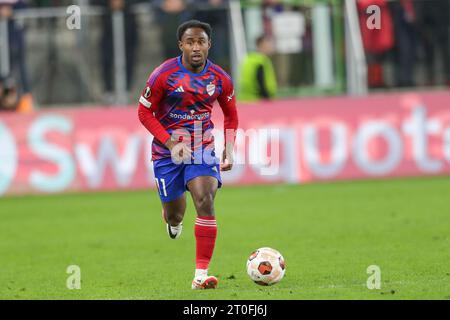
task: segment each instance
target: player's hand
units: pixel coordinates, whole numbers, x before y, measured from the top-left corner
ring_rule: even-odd
[[[181,142],[177,142],[170,140],[166,143],[166,145],[171,152],[171,157],[173,162],[177,164],[184,163],[185,163],[193,159],[194,159],[191,148],[188,147],[185,143]]]
[[[220,170],[223,171],[228,171],[232,169],[233,165],[233,153],[232,148],[225,148],[223,152],[222,159],[220,165]]]

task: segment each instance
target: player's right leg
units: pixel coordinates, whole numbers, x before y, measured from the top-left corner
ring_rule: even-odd
[[[184,164],[176,164],[171,161],[171,158],[164,158],[153,162],[155,181],[163,207],[162,214],[167,226],[166,227],[170,238],[175,239],[180,236],[182,228],[182,222],[186,208],[186,201],[184,179]]]
[[[182,223],[184,216],[186,208],[186,197],[185,192],[183,195],[176,199],[172,201],[166,202],[162,202],[163,208],[162,214],[167,226],[167,230],[168,234],[171,239],[176,239],[181,235],[182,229]]]

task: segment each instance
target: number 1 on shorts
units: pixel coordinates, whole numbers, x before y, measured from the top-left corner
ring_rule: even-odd
[[[166,188],[165,179],[161,179],[155,178],[156,182],[156,185],[161,196],[161,188],[159,182],[160,181],[161,181],[163,194],[166,198],[167,197],[167,193]]]

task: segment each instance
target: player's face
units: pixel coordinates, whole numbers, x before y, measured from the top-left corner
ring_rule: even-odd
[[[194,70],[204,66],[206,61],[211,44],[210,40],[207,35],[205,31],[201,28],[190,28],[185,31],[179,44],[180,49],[183,53],[183,60]]]

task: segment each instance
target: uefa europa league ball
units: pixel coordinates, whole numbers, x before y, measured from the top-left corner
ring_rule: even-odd
[[[251,254],[247,261],[247,272],[250,278],[257,284],[265,286],[272,285],[280,281],[284,276],[286,267],[285,266],[285,262],[283,256],[276,250],[268,247],[264,247],[258,249]]]

